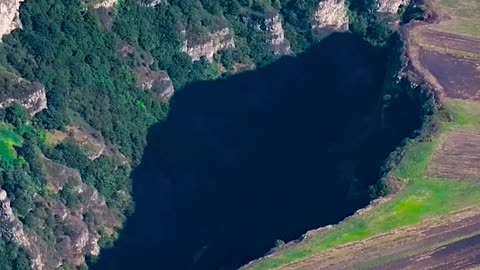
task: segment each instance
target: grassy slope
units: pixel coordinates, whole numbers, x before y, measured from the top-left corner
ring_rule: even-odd
[[[405,189],[392,200],[378,206],[361,216],[357,216],[337,226],[332,230],[326,233],[303,241],[299,244],[260,261],[250,268],[257,270],[263,270],[270,269],[296,261],[337,246],[354,241],[368,238],[407,225],[412,225],[431,217],[445,215],[452,211],[477,204],[480,197],[480,185],[470,182],[456,181],[429,177],[425,175],[426,168],[434,153],[449,132],[455,130],[467,130],[480,132],[480,102],[457,100],[444,101],[447,109],[453,118],[453,122],[442,122],[439,132],[431,142],[420,142],[416,141],[409,143],[404,157],[399,165],[393,173],[397,177],[407,183]],[[480,37],[480,0],[432,0],[434,6],[450,18],[435,26],[443,31],[476,37]]]
[[[12,162],[16,159],[17,155],[15,151],[14,146],[21,146],[23,140],[22,137],[15,133],[11,127],[5,124],[0,123],[0,159],[2,159],[8,162]]]

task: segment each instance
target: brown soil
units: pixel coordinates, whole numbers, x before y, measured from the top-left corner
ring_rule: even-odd
[[[480,235],[476,233],[476,235],[448,244],[439,247],[431,251],[429,251],[390,262],[380,267],[373,268],[380,270],[384,270],[409,269],[413,270],[422,269],[440,269],[444,270],[469,269],[472,267],[480,265]]]
[[[427,170],[428,175],[441,178],[469,180],[474,181],[480,181],[480,134],[461,132],[452,132],[446,139],[441,148],[437,152]]]
[[[425,68],[427,68],[442,86],[445,96],[449,98],[462,99],[480,100],[480,75],[479,64],[473,61],[453,56],[452,55],[429,51],[421,48],[419,51],[420,60]]]
[[[331,270],[348,269],[425,269],[423,262],[428,266],[429,261],[421,261],[422,255],[433,254],[430,259],[433,266],[442,264],[471,266],[480,263],[480,259],[470,259],[471,255],[480,254],[480,237],[470,237],[480,234],[480,206],[459,211],[447,216],[424,221],[414,226],[404,227],[394,231],[361,241],[354,242],[279,268],[283,270],[322,270],[327,269]],[[465,269],[463,268],[437,268],[432,269]],[[477,248],[477,252],[472,250]]]

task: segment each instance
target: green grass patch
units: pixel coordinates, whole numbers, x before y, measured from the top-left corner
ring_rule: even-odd
[[[23,138],[16,133],[13,128],[5,124],[0,124],[0,159],[4,160],[7,162],[12,162],[17,159],[17,154],[14,147],[17,146],[21,146],[22,142],[23,142]]]
[[[412,225],[428,218],[444,215],[456,210],[479,203],[480,193],[480,185],[470,182],[441,179],[425,176],[426,169],[435,151],[439,146],[448,131],[461,129],[474,130],[480,130],[480,105],[473,102],[453,101],[446,104],[447,108],[452,113],[453,121],[443,123],[439,136],[430,142],[412,142],[407,145],[404,157],[393,173],[407,183],[406,187],[392,200],[380,205],[363,215],[352,218],[326,233],[303,241],[299,244],[289,249],[280,252],[276,255],[262,260],[255,264],[251,269],[260,270],[272,269],[292,262],[297,261],[329,249],[354,241],[362,240],[376,235],[388,232],[403,226]]]

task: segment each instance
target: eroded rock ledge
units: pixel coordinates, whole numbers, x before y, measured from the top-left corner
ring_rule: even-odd
[[[235,47],[234,34],[228,27],[209,33],[204,42],[193,42],[186,39],[183,46],[182,45],[181,51],[186,53],[193,59],[191,60],[197,61],[204,57],[209,61],[212,62],[215,54],[221,50]]]
[[[347,9],[346,5],[345,0],[327,0],[325,1],[321,1],[314,15],[312,26],[312,30],[321,30],[346,31],[348,30],[349,20],[347,14]]]
[[[406,6],[410,4],[410,0],[379,0],[377,4],[377,12],[383,13],[396,14],[397,14],[402,6]]]
[[[19,15],[19,11],[20,5],[24,0],[2,0],[0,3],[0,38],[18,28],[21,28],[22,26]]]
[[[30,82],[11,73],[4,72],[0,74],[0,109],[8,108],[16,104],[23,106],[28,112],[32,116],[47,108],[47,101],[45,87],[39,83]]]

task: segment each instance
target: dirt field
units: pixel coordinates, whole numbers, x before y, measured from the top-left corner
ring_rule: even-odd
[[[277,269],[286,270],[317,270],[366,269],[463,269],[480,264],[480,206],[459,211],[446,217],[427,220],[415,226],[404,227],[392,232],[361,241],[351,243],[295,263]],[[460,268],[456,268],[452,265],[463,266]]]
[[[476,233],[476,235],[445,245],[439,247],[431,251],[425,252],[390,262],[380,267],[372,268],[379,270],[387,270],[406,269],[404,270],[431,269],[453,270],[460,269],[468,269],[475,266],[480,265],[480,235]]]
[[[413,27],[407,31],[409,42],[409,54],[411,57],[414,68],[438,91],[440,96],[444,98],[480,100],[480,39],[467,36],[462,36],[446,32],[442,32],[429,25],[421,25],[423,26]]]
[[[444,95],[449,98],[480,100],[480,65],[473,61],[452,56],[448,54],[443,54],[436,52],[429,51],[424,49],[420,49],[420,59],[423,64],[443,87]]]
[[[442,178],[453,179],[480,181],[480,134],[461,132],[459,131],[449,134],[441,148],[437,152],[428,168],[427,173],[431,176]]]

